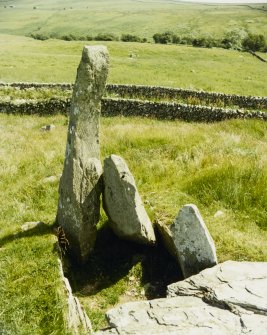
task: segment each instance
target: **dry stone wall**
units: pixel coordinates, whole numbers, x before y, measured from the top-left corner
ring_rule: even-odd
[[[267,113],[259,111],[245,111],[241,109],[227,109],[203,106],[172,103],[155,102],[136,100],[115,99],[107,98],[103,98],[102,101],[101,114],[104,116],[134,116],[149,117],[166,120],[172,120],[179,119],[187,121],[204,122],[211,122],[222,121],[228,119],[258,119],[267,120]],[[4,101],[0,102],[0,113],[15,114],[24,114],[51,115],[59,113],[68,115],[70,107],[70,99],[49,99],[51,100],[37,101],[29,101],[23,100],[17,101]]]
[[[183,98],[181,99],[192,98],[197,98],[201,100],[205,100],[211,103],[215,103],[220,101],[228,105],[235,105],[241,108],[255,108],[255,109],[264,107],[267,108],[267,97],[258,97],[237,95],[233,95],[221,93],[209,92],[176,88],[136,85],[121,85],[111,84],[106,87],[107,93],[112,94],[116,94],[121,97],[134,98],[153,98],[160,99],[165,98],[172,99]]]
[[[131,85],[110,84],[106,84],[106,92],[109,94],[115,94],[121,97],[134,98],[141,98],[146,99],[153,98],[160,99],[165,98],[172,99],[183,98],[181,99],[192,98],[197,98],[201,100],[205,100],[211,103],[215,103],[220,101],[227,105],[234,105],[243,108],[255,108],[253,109],[263,108],[267,109],[267,97],[259,97],[228,94],[193,90],[178,88],[173,88],[157,86]],[[10,84],[0,83],[0,87],[11,87],[20,89],[20,90],[32,88],[56,88],[64,90],[73,90],[73,84],[67,83],[8,83]]]

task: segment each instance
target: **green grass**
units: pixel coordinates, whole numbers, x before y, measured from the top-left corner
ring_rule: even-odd
[[[151,219],[171,223],[183,204],[193,203],[198,206],[215,242],[219,261],[232,260],[267,261],[267,219],[266,215],[267,185],[266,153],[267,149],[267,122],[251,120],[234,120],[211,124],[162,121],[137,118],[117,118],[102,118],[101,133],[102,158],[113,153],[123,156],[134,175],[141,195]],[[1,210],[0,221],[0,325],[5,334],[64,334],[62,307],[64,303],[60,290],[61,286],[57,266],[57,255],[53,248],[55,239],[51,231],[57,209],[58,183],[63,164],[67,126],[67,118],[63,116],[44,117],[0,115],[1,160],[0,165]],[[142,293],[144,286],[148,283],[161,281],[168,282],[173,274],[173,268],[164,268],[171,261],[158,249],[144,249],[133,244],[118,241],[105,227],[106,217],[102,211],[101,225],[94,254],[85,268],[69,268],[69,274],[75,294],[79,296],[96,329],[104,325],[104,311],[119,302],[147,298]],[[45,221],[45,226],[21,233],[21,226],[25,221]],[[56,129],[51,132],[41,132],[40,127],[47,124],[56,124]],[[46,182],[48,176],[56,176],[56,182]],[[220,210],[224,214],[216,218],[215,213]],[[126,293],[133,290],[133,296]]]
[[[119,35],[123,33],[129,33],[152,39],[153,34],[170,30],[182,35],[195,34],[205,35],[210,34],[216,37],[221,37],[225,31],[237,28],[247,29],[254,33],[266,33],[267,29],[266,12],[262,10],[255,10],[253,5],[201,4],[184,3],[172,1],[155,1],[151,0],[143,1],[118,0],[78,1],[49,0],[42,3],[28,0],[1,1],[0,13],[3,15],[0,24],[0,33],[23,35],[31,33],[55,33],[61,35],[70,33],[79,35],[90,34],[95,35],[99,33],[107,32]],[[11,3],[16,8],[8,8]],[[34,5],[38,9],[33,9]],[[266,3],[264,6],[266,11]]]
[[[108,83],[133,84],[178,87],[238,94],[260,96],[267,96],[267,90],[265,79],[267,75],[267,69],[266,64],[254,58],[250,54],[220,49],[202,49],[186,46],[145,44],[114,42],[100,42],[107,46],[110,54],[110,67]],[[85,44],[97,44],[97,42],[68,42],[56,40],[38,41],[29,38],[7,35],[0,35],[0,81],[7,82],[21,81],[34,82],[74,82],[76,74],[77,65],[80,60],[81,50]],[[132,53],[136,54],[135,58],[128,57]]]
[[[54,220],[56,207],[57,187],[56,182],[52,185],[42,180],[46,177],[50,176],[57,168],[60,173],[60,157],[54,158],[53,141],[51,137],[38,131],[38,123],[46,121],[40,119],[12,118],[1,115],[1,135],[0,186],[1,190],[0,223],[0,323],[1,334],[10,335],[21,334],[66,334],[64,315],[67,307],[61,279],[59,273],[58,254],[55,248],[56,239],[52,232],[52,225]],[[45,225],[26,231],[21,230],[21,226],[28,221],[43,221]]]

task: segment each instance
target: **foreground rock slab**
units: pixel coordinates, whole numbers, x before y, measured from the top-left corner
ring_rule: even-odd
[[[81,61],[78,68],[76,80],[73,91],[69,123],[66,149],[64,167],[59,189],[60,196],[59,201],[57,218],[58,224],[62,227],[69,242],[71,251],[75,256],[78,261],[82,263],[86,261],[95,241],[96,235],[96,225],[99,219],[100,206],[101,182],[102,167],[100,162],[99,127],[101,98],[104,91],[108,70],[108,53],[106,48],[101,46],[86,46],[83,50]]]
[[[204,270],[199,274],[191,277],[183,281],[172,284],[168,286],[168,296],[171,297],[183,295],[190,296],[195,296],[203,298],[207,302],[225,308],[227,305],[229,309],[233,308],[238,311],[239,307],[242,314],[244,309],[257,314],[265,314],[267,317],[267,262],[240,262],[228,261],[212,268]]]
[[[104,160],[104,207],[111,226],[113,230],[119,237],[135,241],[140,243],[147,244],[155,242],[155,236],[152,224],[146,212],[137,189],[134,178],[129,169],[125,161],[120,157],[116,155],[112,155]]]
[[[178,260],[185,278],[189,277],[198,273],[204,269],[211,267],[217,264],[217,259],[215,245],[203,220],[196,206],[191,204],[182,207],[170,229],[175,246]]]
[[[267,327],[267,263],[235,262],[229,261],[206,270],[183,281],[173,284],[168,287],[169,298],[129,303],[119,306],[109,311],[106,315],[111,328],[95,333],[95,335],[122,334],[127,335],[148,334],[155,335],[159,334],[194,335],[242,335],[246,334],[257,335],[265,334]]]

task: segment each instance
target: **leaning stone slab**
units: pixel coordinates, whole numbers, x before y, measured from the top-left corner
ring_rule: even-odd
[[[101,46],[87,46],[83,48],[82,58],[77,71],[76,81],[74,86],[70,114],[65,159],[63,173],[60,181],[59,194],[60,192],[57,218],[58,224],[62,227],[69,242],[71,252],[75,255],[77,260],[82,263],[86,261],[95,241],[96,235],[96,225],[99,219],[100,206],[101,182],[102,167],[100,162],[99,127],[101,97],[104,91],[108,70],[108,53],[106,48]]]
[[[217,259],[215,245],[201,216],[196,206],[191,204],[184,206],[179,212],[173,224],[171,225],[170,229],[176,249],[176,253],[184,276],[186,278],[196,274],[203,270],[203,269],[211,267],[217,264]]]
[[[152,224],[146,212],[137,189],[134,178],[125,162],[120,156],[112,155],[104,160],[104,207],[114,233],[123,238],[135,241],[140,243],[147,244],[155,242],[155,236]]]
[[[98,331],[95,335],[121,334],[142,335],[148,334],[155,335],[159,334],[170,335],[241,335],[247,334],[254,335],[261,335],[266,333],[267,325],[267,263],[235,262],[230,261],[205,270],[200,273],[185,280],[168,286],[169,297],[164,299],[158,299],[150,301],[134,302],[121,305],[107,312],[106,316],[110,326],[108,330]]]

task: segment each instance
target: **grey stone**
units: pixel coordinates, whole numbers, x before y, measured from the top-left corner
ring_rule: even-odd
[[[77,297],[72,294],[72,290],[68,279],[64,276],[62,264],[59,259],[59,268],[67,301],[67,309],[65,313],[65,318],[68,330],[74,335],[79,335],[86,334],[88,335],[92,333],[92,328],[91,323],[86,313],[80,303]]]
[[[104,160],[104,208],[109,219],[110,224],[114,232],[120,237],[145,244],[154,243],[155,241],[155,236],[152,224],[146,212],[137,189],[134,178],[125,162],[120,156],[112,155]]]
[[[58,181],[59,177],[55,176],[50,176],[45,178],[41,181],[46,184],[54,183]]]
[[[170,230],[170,227],[166,225],[162,222],[158,220],[155,223],[155,228],[156,228],[163,243],[163,244],[168,252],[176,259],[178,260],[177,251],[174,242],[173,236]]]
[[[97,335],[116,334],[131,335],[156,334],[173,335],[241,335],[247,334],[254,335],[266,334],[267,326],[267,263],[235,262],[229,261],[211,268],[204,270],[200,273],[183,281],[168,286],[168,298],[152,300],[152,301],[133,302],[118,306],[107,312],[106,316],[111,328],[94,333]]]
[[[64,166],[63,173],[60,181],[59,194],[60,192],[57,220],[59,225],[63,228],[70,245],[70,249],[78,261],[82,263],[86,261],[91,250],[93,248],[96,236],[96,225],[99,219],[100,205],[100,195],[102,190],[101,181],[102,168],[100,163],[99,126],[101,99],[105,86],[108,70],[108,53],[106,48],[101,46],[86,46],[83,50],[81,61],[78,68],[76,80],[73,91],[69,123]]]
[[[171,225],[170,230],[173,237],[177,255],[183,274],[185,278],[198,273],[204,269],[211,267],[217,264],[217,259],[215,245],[201,216],[196,206],[192,204],[184,206],[179,212],[173,224]]]
[[[214,214],[215,219],[216,218],[222,216],[224,216],[225,215],[223,211],[219,210]]]
[[[55,125],[51,124],[50,125],[46,125],[40,128],[42,129],[39,130],[44,131],[51,131],[55,129]]]
[[[171,297],[183,295],[200,297],[213,304],[219,305],[222,307],[228,306],[230,310],[234,306],[236,311],[240,308],[244,308],[257,314],[263,314],[267,315],[267,262],[242,262],[228,261],[211,268],[207,269],[198,274],[183,281],[172,284],[168,286],[168,296]]]

